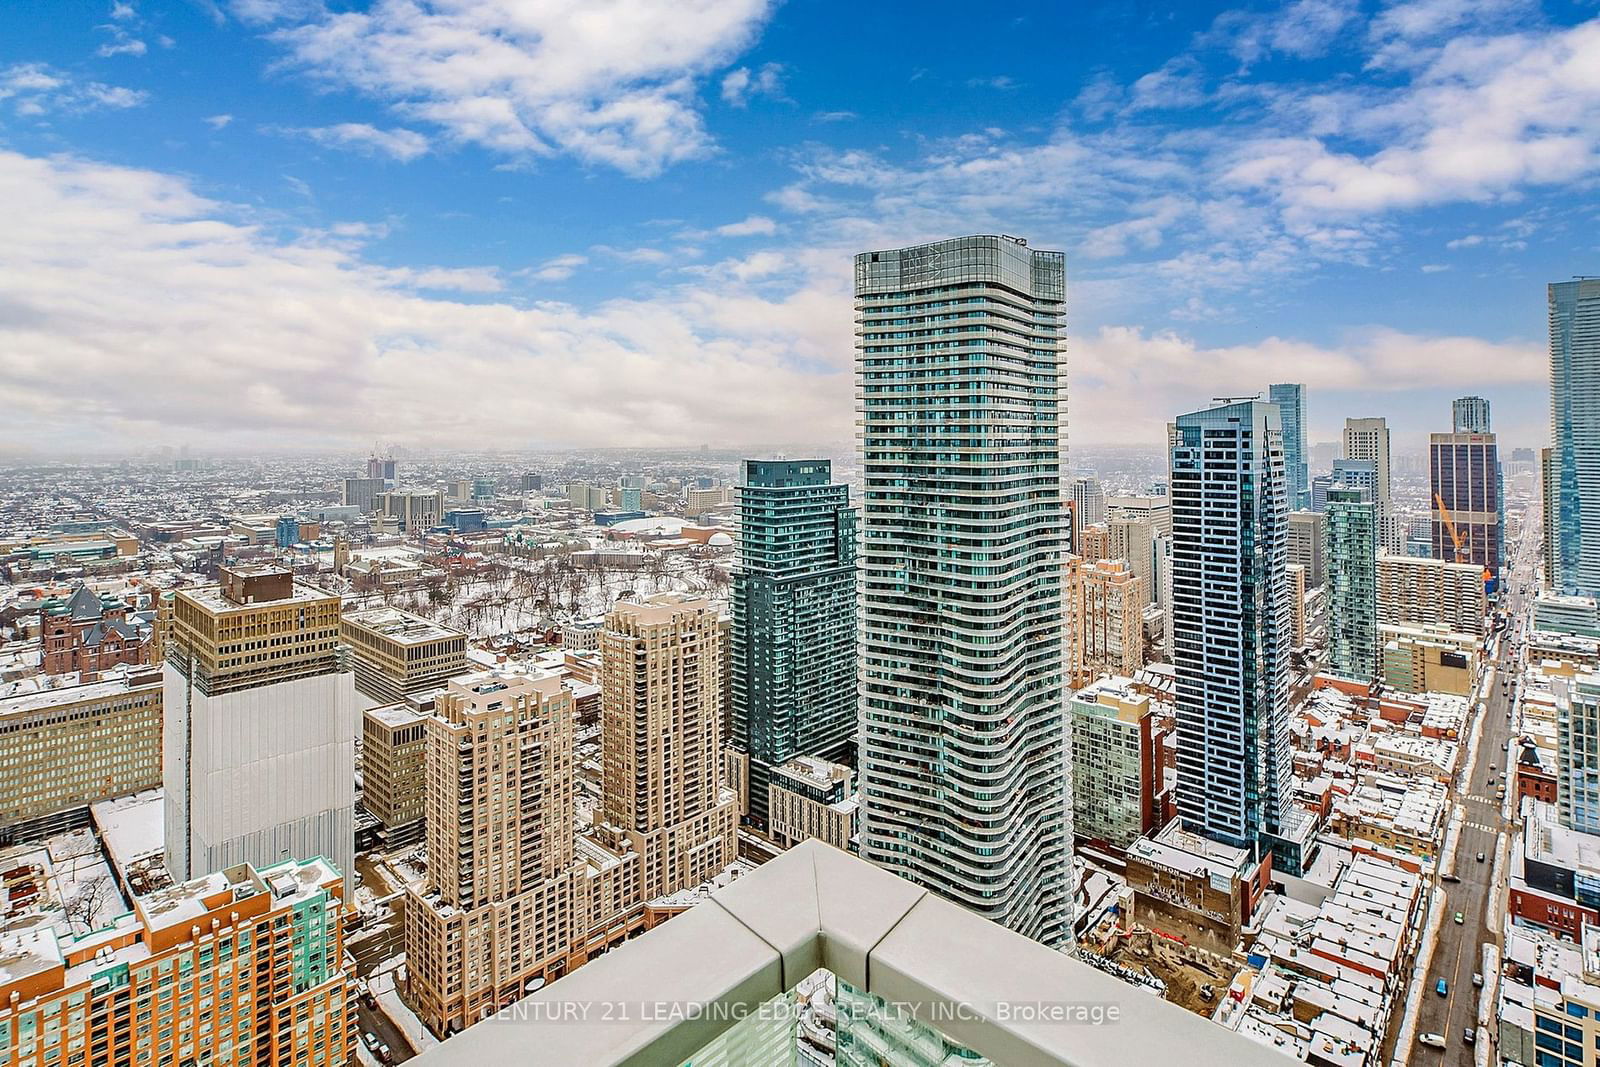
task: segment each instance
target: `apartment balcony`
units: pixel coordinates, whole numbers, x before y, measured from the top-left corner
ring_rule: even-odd
[[[1130,1064],[1182,1063],[1189,1067],[1284,1067],[1288,1058],[949,903],[888,872],[818,842],[809,840],[724,888],[697,906],[418,1057],[418,1067],[515,1067],[536,1063],[613,1067],[674,1067],[687,1062],[736,1022],[789,991],[820,967],[935,1026],[943,1035],[1005,1067],[1126,1067]]]

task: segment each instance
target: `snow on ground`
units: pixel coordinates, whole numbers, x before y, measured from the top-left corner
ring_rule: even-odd
[[[369,979],[369,987],[380,1009],[406,1037],[414,1050],[420,1054],[439,1042],[423,1023],[404,1003],[394,985],[393,970],[374,973]],[[404,959],[403,955],[385,962],[385,966],[393,962],[396,970]]]

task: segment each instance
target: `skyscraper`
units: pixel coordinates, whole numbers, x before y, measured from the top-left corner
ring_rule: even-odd
[[[1343,677],[1370,682],[1376,674],[1379,654],[1377,627],[1377,534],[1376,507],[1366,489],[1353,487],[1341,487],[1330,490],[1326,514],[1327,554],[1327,622],[1330,669]]]
[[[1280,415],[1276,406],[1259,400],[1237,400],[1178,417],[1173,434],[1170,489],[1173,515],[1171,656],[1175,667],[1179,811],[1186,828],[1235,847],[1274,851],[1275,865],[1298,872],[1299,854],[1282,836],[1287,827],[1291,768],[1288,733],[1290,610],[1287,586],[1287,514]]]
[[[295,583],[289,570],[258,563],[221,568],[221,585],[181,589],[174,594],[173,629],[164,667],[163,775],[165,786],[165,843],[168,868],[178,882],[201,877],[243,862],[268,868],[286,856],[328,858],[341,872],[354,871],[354,745],[357,727],[352,678],[339,653],[340,597]]]
[[[750,762],[745,774],[750,818],[757,826],[766,824],[769,771],[800,754],[836,762],[854,762],[856,714],[856,646],[855,601],[856,515],[849,505],[849,486],[831,482],[831,466],[827,460],[781,461],[745,460],[739,485],[740,549],[732,580],[732,747]]]
[[[599,816],[612,825],[642,858],[641,890],[645,899],[673,893],[711,879],[735,859],[737,804],[733,794],[722,792],[720,774],[724,636],[718,613],[704,600],[687,599],[677,594],[658,594],[641,603],[619,602],[608,615],[602,637],[602,792]]]
[[[1373,499],[1377,510],[1380,546],[1386,551],[1403,552],[1403,541],[1392,497],[1390,434],[1384,417],[1369,418],[1347,418],[1343,436],[1344,460],[1370,461],[1373,465]],[[1356,484],[1347,474],[1344,484]],[[1336,480],[1340,471],[1336,463]]]
[[[1066,383],[1062,344],[1065,291],[1064,257],[1007,237],[979,236],[857,255],[855,262],[859,436],[864,475],[860,652],[862,856],[1047,945],[1069,939],[1072,919],[1070,773],[1063,690],[1063,558],[1066,518],[1061,479]]]
[[[1548,285],[1551,368],[1552,476],[1555,491],[1552,507],[1552,529],[1547,535],[1555,552],[1551,569],[1553,584],[1559,592],[1592,596],[1600,594],[1600,277],[1586,277]]]
[[[1286,488],[1290,510],[1304,510],[1310,508],[1310,492],[1309,469],[1305,431],[1305,388],[1304,384],[1283,383],[1270,385],[1268,399],[1279,407],[1283,426]]]
[[[1455,399],[1452,403],[1452,429],[1454,433],[1466,433],[1487,434],[1492,432],[1489,401],[1481,397],[1469,396]]]
[[[1503,523],[1499,456],[1495,435],[1487,432],[1457,432],[1430,434],[1431,555],[1437,559],[1475,563],[1493,577],[1499,574]]]
[[[1075,477],[1072,484],[1072,498],[1075,510],[1077,525],[1081,528],[1085,526],[1105,523],[1107,519],[1107,502],[1103,487],[1098,478],[1091,474]]]

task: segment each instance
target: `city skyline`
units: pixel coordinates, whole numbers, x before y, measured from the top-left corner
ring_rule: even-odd
[[[530,8],[394,3],[329,16],[317,3],[238,2],[164,6],[123,2],[48,21],[0,14],[0,182],[19,220],[4,236],[6,454],[151,445],[348,447],[400,422],[428,445],[488,432],[522,445],[772,443],[775,425],[804,425],[825,442],[849,437],[848,252],[972,232],[1027,232],[1040,246],[1066,249],[1074,312],[1067,336],[1080,442],[1160,444],[1159,412],[1287,376],[1311,389],[1307,440],[1328,440],[1338,409],[1387,414],[1398,436],[1425,435],[1445,368],[1494,401],[1502,440],[1538,442],[1542,423],[1542,325],[1525,295],[1589,267],[1585,204],[1569,195],[1593,172],[1600,23],[1571,5],[1493,4],[1393,4],[1373,13],[1328,0],[1302,0],[1270,12],[1198,7],[1152,23],[1126,8],[1070,13],[1032,6],[952,40],[916,30],[917,54],[885,68],[877,55],[842,50],[824,10],[727,0],[680,19],[619,2],[631,32],[595,41]],[[54,387],[62,377],[119,382],[90,421]],[[907,29],[887,8],[864,17],[860,41]],[[1024,45],[1043,36],[1063,43],[1047,62]],[[868,80],[836,76],[852,60],[880,72]],[[1549,106],[1504,110],[1507,96]],[[513,393],[488,409],[469,397]]]

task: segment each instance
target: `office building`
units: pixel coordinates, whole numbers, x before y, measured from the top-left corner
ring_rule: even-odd
[[[254,564],[220,568],[221,585],[180,589],[174,593],[173,630],[163,671],[166,863],[179,882],[244,863],[268,867],[284,855],[326,858],[341,870],[353,870],[354,743],[357,730],[352,680],[339,652],[340,598],[294,582],[288,569]]]
[[[37,820],[100,800],[160,786],[162,779],[162,688],[160,672],[151,668],[128,669],[111,678],[74,686],[44,688],[0,697],[0,828]]]
[[[1160,774],[1159,753],[1154,744],[1150,698],[1135,692],[1128,677],[1108,677],[1076,692],[1069,702],[1074,755],[1073,780],[1074,833],[1082,840],[1105,843],[1121,850],[1156,827],[1155,796]]]
[[[386,491],[387,485],[382,478],[347,478],[343,480],[343,489],[341,501],[344,506],[356,507],[364,514],[369,514],[376,510],[377,495]]]
[[[1390,435],[1385,418],[1346,418],[1343,437],[1344,459],[1371,463],[1373,467],[1371,489],[1378,516],[1380,546],[1386,551],[1397,552],[1404,551],[1398,517],[1395,511],[1392,494]],[[1360,485],[1358,472],[1350,467],[1342,471],[1336,462],[1334,470],[1336,479],[1343,475],[1345,485]]]
[[[864,481],[861,544],[860,778],[863,797],[861,856],[1029,937],[1054,946],[1070,939],[1072,923],[1070,793],[1062,647],[1065,507],[1062,476],[1065,440],[1064,257],[1007,237],[975,236],[855,257],[859,437]],[[934,336],[958,324],[971,330]]]
[[[1482,636],[1488,605],[1480,570],[1475,564],[1460,564],[1438,559],[1380,553],[1377,564],[1378,588],[1377,594],[1379,622],[1384,624],[1442,626],[1452,631]]]
[[[1553,585],[1557,592],[1590,596],[1600,595],[1600,278],[1588,277],[1548,285],[1551,369],[1552,479],[1555,491],[1552,511]]]
[[[521,475],[519,488],[524,494],[543,492],[543,475],[535,472],[526,472]]]
[[[801,755],[772,768],[768,780],[768,796],[763,808],[769,812],[769,835],[781,846],[787,848],[809,838],[815,838],[841,850],[853,851],[852,841],[858,829],[859,801],[856,795],[854,774],[848,766]]]
[[[404,703],[366,709],[362,719],[362,802],[365,810],[388,830],[412,823],[425,816],[426,784],[426,714]]]
[[[731,683],[731,747],[747,759],[748,815],[757,826],[766,826],[769,770],[802,754],[831,762],[854,762],[856,723],[856,643],[855,604],[856,516],[849,503],[849,486],[831,480],[831,466],[827,460],[774,461],[744,460],[739,485],[739,552],[732,576]]]
[[[1386,625],[1379,626],[1379,640],[1383,643],[1382,662],[1384,685],[1401,693],[1442,693],[1464,697],[1471,696],[1479,681],[1478,656],[1480,641],[1476,635],[1453,632],[1442,626]]]
[[[1469,396],[1452,400],[1452,432],[1458,434],[1492,434],[1489,401],[1481,397]]]
[[[1109,543],[1106,558],[1126,560],[1133,574],[1144,581],[1148,605],[1157,603],[1165,558],[1161,550],[1162,540],[1171,534],[1171,516],[1167,497],[1110,497],[1107,502],[1107,531]]]
[[[1107,518],[1107,499],[1100,481],[1093,474],[1075,477],[1072,484],[1072,496],[1075,514],[1080,527],[1105,523]]]
[[[1288,517],[1288,562],[1304,567],[1307,587],[1321,586],[1325,578],[1324,554],[1326,521],[1325,511],[1294,511]]]
[[[339,1067],[351,1058],[356,1000],[345,971],[341,916],[343,877],[325,859],[289,860],[260,868],[241,863],[134,899],[132,910],[101,929],[78,936],[62,932],[44,916],[10,923],[0,933],[0,1062],[9,1065],[134,1065],[205,1064],[211,1067]]]
[[[1257,854],[1274,848],[1274,865],[1296,874],[1302,861],[1287,833],[1291,766],[1288,732],[1290,612],[1287,591],[1287,515],[1279,412],[1275,406],[1258,400],[1228,401],[1179,417],[1174,428],[1170,478],[1173,515],[1171,656],[1176,678],[1178,809],[1185,827],[1212,840]]]
[[[371,456],[368,461],[367,468],[368,478],[385,482],[387,486],[391,487],[397,483],[397,466],[394,457],[385,457]]]
[[[574,702],[559,675],[505,676],[487,673],[450,681],[424,723],[428,786],[425,805],[426,881],[407,887],[404,931],[412,995],[419,1015],[439,1032],[456,1031],[520,997],[532,979],[553,979],[566,971],[568,953],[582,934],[577,927],[583,868],[575,856]]]
[[[1126,561],[1106,559],[1091,561],[1069,556],[1065,564],[1066,631],[1069,681],[1076,689],[1104,674],[1131,676],[1145,665],[1142,613],[1149,600],[1145,581],[1133,573]]]
[[[401,532],[419,533],[442,524],[444,511],[444,494],[441,490],[398,489],[377,494],[375,498],[375,510],[381,513],[385,519],[395,524]]]
[[[1268,399],[1279,407],[1283,428],[1286,489],[1290,511],[1306,510],[1311,507],[1309,469],[1305,431],[1306,410],[1305,406],[1306,388],[1303,384],[1282,383],[1270,385]]]
[[[1542,585],[1546,590],[1558,591],[1558,567],[1560,551],[1559,501],[1560,491],[1560,472],[1555,460],[1555,450],[1551,447],[1544,447],[1539,450],[1540,479],[1541,535],[1543,551],[1540,560]]]
[[[1490,583],[1498,578],[1503,544],[1503,508],[1500,467],[1495,434],[1483,432],[1459,432],[1430,434],[1431,555],[1436,559],[1477,564]]]
[[[1357,681],[1372,682],[1378,668],[1379,648],[1377,637],[1377,508],[1365,489],[1340,487],[1330,490],[1326,514],[1328,579],[1326,588],[1329,665],[1333,673]]]
[[[435,624],[421,617],[390,607],[360,609],[343,615],[340,622],[340,638],[349,653],[357,691],[378,704],[396,703],[407,697],[441,687],[449,678],[467,672],[466,634]]]
[[[1331,472],[1315,475],[1311,481],[1311,497],[1310,510],[1317,513],[1321,513],[1325,510],[1327,490],[1339,483]]]
[[[643,494],[641,489],[632,487],[621,487],[617,490],[619,501],[619,510],[626,513],[643,512],[642,502]]]
[[[616,829],[642,859],[641,889],[646,900],[700,884],[714,876],[735,859],[737,800],[721,786],[721,736],[726,637],[717,611],[704,600],[687,599],[677,594],[658,594],[641,603],[618,602],[608,615],[602,638],[602,793],[599,817]]]
[[[1557,802],[1561,824],[1571,830],[1588,834],[1600,834],[1600,674],[1579,674],[1572,677],[1558,677],[1552,680],[1557,716]]]

